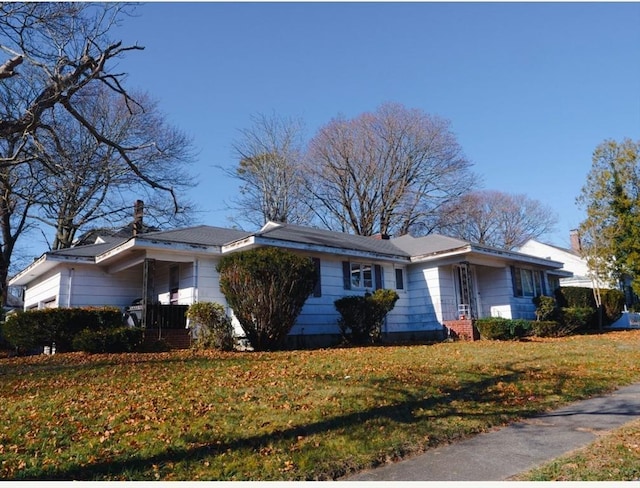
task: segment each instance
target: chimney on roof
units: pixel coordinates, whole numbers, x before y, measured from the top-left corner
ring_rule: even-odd
[[[134,204],[133,232],[134,237],[141,233],[143,229],[144,202],[141,200],[137,200]]]
[[[579,233],[578,229],[574,229],[570,231],[570,238],[571,250],[578,254],[581,254],[582,249],[580,236]]]
[[[387,234],[379,233],[371,236],[372,238],[380,240],[389,240],[390,238],[391,237]]]

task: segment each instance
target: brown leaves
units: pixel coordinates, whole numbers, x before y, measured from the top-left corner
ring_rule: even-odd
[[[0,479],[16,479],[22,477],[47,478],[51,473],[72,474],[74,478],[89,476],[99,479],[229,479],[327,479],[345,463],[370,462],[378,456],[421,449],[501,423],[520,415],[602,388],[640,378],[640,331],[631,333],[522,344],[460,343],[407,347],[377,347],[293,352],[232,354],[180,352],[143,355],[58,355],[46,358],[0,359],[0,393],[5,401],[0,404]],[[129,466],[121,472],[94,470],[107,465]]]

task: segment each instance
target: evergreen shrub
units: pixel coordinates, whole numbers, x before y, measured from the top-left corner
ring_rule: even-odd
[[[481,338],[489,340],[515,340],[530,335],[532,328],[531,321],[520,319],[509,319],[498,317],[491,317],[487,318],[474,320],[474,325],[479,331]]]
[[[226,314],[224,307],[221,304],[209,302],[200,302],[190,305],[187,311],[187,317],[190,322],[190,327],[194,341],[193,346],[200,349],[216,349],[224,351],[230,351],[234,349],[234,332],[231,320]]]
[[[560,308],[591,308],[595,310],[597,308],[593,293],[593,289],[581,287],[561,287],[555,290],[555,295],[557,303]]]
[[[351,344],[362,344],[379,342],[385,317],[394,307],[399,297],[395,291],[386,289],[379,289],[371,293],[366,293],[362,296],[346,296],[334,301],[335,308],[342,315],[338,322],[344,340]]]
[[[73,349],[77,351],[82,351],[90,353],[118,353],[131,352],[137,350],[141,345],[144,338],[143,328],[135,327],[120,326],[115,328],[95,329],[84,329],[77,334],[72,341]]]
[[[220,275],[220,287],[229,305],[232,309],[253,349],[257,351],[278,349],[282,347],[285,340],[307,299],[312,292],[316,282],[316,273],[312,259],[278,248],[260,248],[224,256],[216,267]]]
[[[89,308],[58,308],[20,312],[7,316],[2,328],[2,334],[11,346],[21,353],[37,350],[55,343],[57,352],[63,352],[73,350],[72,342],[75,336],[85,329],[95,330],[120,327],[122,323],[122,316],[120,310],[114,307]]]
[[[532,322],[532,332],[534,336],[539,337],[557,337],[562,335],[562,330],[563,326],[560,322],[556,321],[546,320],[540,320]]]
[[[561,329],[561,336],[571,335],[581,329],[588,329],[593,327],[594,323],[597,318],[596,313],[597,309],[590,307],[563,307],[561,310],[561,319],[560,321],[563,326]]]
[[[536,307],[536,320],[541,321],[551,321],[556,320],[559,316],[559,309],[557,305],[556,298],[544,295],[533,298],[533,302]]]

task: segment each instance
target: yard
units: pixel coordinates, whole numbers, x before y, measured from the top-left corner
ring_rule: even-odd
[[[461,342],[414,346],[374,347],[268,353],[223,353],[186,351],[154,354],[92,355],[79,353],[0,359],[0,480],[327,480],[408,455],[575,400],[612,390],[617,386],[640,381],[640,330],[554,339],[537,339],[518,342]]]

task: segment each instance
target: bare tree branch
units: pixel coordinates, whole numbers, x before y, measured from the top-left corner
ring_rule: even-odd
[[[24,59],[22,56],[19,55],[6,61],[4,64],[0,65],[0,79],[12,77],[16,75],[15,68],[22,63]]]

